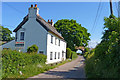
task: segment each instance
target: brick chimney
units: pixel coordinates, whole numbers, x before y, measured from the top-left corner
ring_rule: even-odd
[[[28,15],[29,13],[29,18],[36,18],[36,15],[39,15],[39,7],[38,9],[37,4],[35,4],[34,8],[32,4],[31,7],[29,8],[29,12]]]

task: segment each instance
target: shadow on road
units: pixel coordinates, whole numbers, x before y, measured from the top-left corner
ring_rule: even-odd
[[[59,76],[63,78],[85,78],[84,67],[84,62],[83,65],[82,63],[80,67],[75,67],[68,71],[49,71],[43,74],[52,75]],[[79,61],[81,62],[85,61],[83,60],[84,61]]]

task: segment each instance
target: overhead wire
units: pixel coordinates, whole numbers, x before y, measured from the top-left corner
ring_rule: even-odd
[[[5,2],[4,4],[11,8],[20,14],[24,15],[23,14],[25,13],[19,10],[13,6]],[[10,27],[12,31],[12,28],[15,28],[15,26],[8,25],[4,24],[0,24],[2,26],[9,26],[9,29]]]
[[[103,7],[103,3],[102,2],[99,10],[97,21],[96,24],[93,26],[95,26],[93,32],[93,34],[95,29],[96,31],[97,23],[98,22],[99,22],[100,17],[102,12]]]
[[[101,0],[100,0],[97,11],[96,16],[94,21],[93,26],[91,30],[91,32],[93,32],[95,27],[95,26],[98,16],[101,5]]]
[[[4,4],[8,6],[11,8],[21,14],[23,14],[25,13],[21,11],[11,5],[7,3]]]
[[[119,11],[118,7],[118,4],[119,3],[115,2],[116,9],[117,13],[119,13],[118,9]]]

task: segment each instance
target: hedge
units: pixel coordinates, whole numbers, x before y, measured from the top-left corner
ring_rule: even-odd
[[[71,50],[72,49],[68,48],[66,50],[67,55],[66,53],[66,58],[71,58]]]
[[[2,53],[2,77],[4,78],[8,76],[6,75],[13,74],[18,74],[19,71],[23,70],[24,67],[30,64],[41,63],[39,64],[44,64],[46,61],[46,57],[47,59],[46,55],[40,54],[31,54],[19,52],[14,50],[15,51],[11,50],[3,50]]]
[[[71,58],[74,59],[78,57],[77,53],[73,51],[72,52]]]

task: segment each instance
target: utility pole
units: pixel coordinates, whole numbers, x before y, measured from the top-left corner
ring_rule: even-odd
[[[113,14],[112,5],[112,0],[110,0],[110,8],[111,16]]]
[[[120,17],[120,0],[118,3],[118,17]]]

